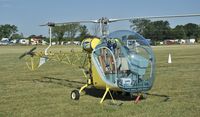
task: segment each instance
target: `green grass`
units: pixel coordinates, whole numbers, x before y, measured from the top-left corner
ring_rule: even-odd
[[[165,95],[170,97],[169,101],[164,102],[165,97],[149,95],[147,99],[141,101],[135,105],[133,100],[122,101],[117,99],[117,103],[123,103],[123,106],[114,106],[109,104],[111,100],[107,99],[102,105],[98,104],[101,98],[90,95],[81,94],[81,97],[79,101],[72,101],[70,98],[71,91],[83,85],[82,83],[86,82],[81,73],[80,70],[74,68],[58,62],[49,62],[36,71],[32,72],[27,69],[24,61],[18,60],[18,56],[25,51],[31,48],[30,46],[0,46],[0,117],[59,117],[65,116],[69,117],[74,116],[81,116],[85,117],[92,116],[96,117],[101,116],[105,117],[109,116],[122,117],[130,117],[134,116],[139,117],[148,117],[146,116],[155,117],[167,116],[178,117],[196,117],[200,115],[200,45],[181,45],[177,46],[162,46],[153,48],[157,59],[156,78],[153,88],[148,93],[158,95]],[[66,47],[62,47],[54,46],[52,51],[58,50],[69,51],[70,49]],[[170,52],[172,56],[172,64],[167,64],[168,55]],[[45,48],[39,45],[39,51]],[[76,47],[76,51],[81,49]],[[53,78],[55,79],[48,79]]]

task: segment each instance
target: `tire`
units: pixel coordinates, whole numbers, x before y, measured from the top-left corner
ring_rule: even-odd
[[[79,91],[77,90],[73,90],[71,93],[71,99],[74,100],[79,100],[80,96]]]

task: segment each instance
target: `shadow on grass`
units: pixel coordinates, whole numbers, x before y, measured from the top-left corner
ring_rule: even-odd
[[[101,89],[97,89],[94,87],[90,87],[92,88],[87,88],[84,90],[86,94],[97,98],[102,98],[105,92],[105,90]],[[134,97],[130,97],[130,95],[128,93],[122,94],[122,92],[112,92],[111,90],[112,95],[115,100],[128,101],[132,101],[136,98]],[[108,92],[105,98],[105,101],[107,99],[111,99],[110,95]]]
[[[71,88],[79,89],[80,87],[81,86],[85,84],[84,82],[68,80],[64,79],[60,79],[51,77],[44,77],[41,79],[34,79],[34,83],[35,81],[45,83],[51,83],[60,85]],[[111,91],[112,95],[115,100],[126,101],[134,101],[137,97],[136,95],[130,96],[130,93],[114,92]],[[102,98],[104,94],[105,90],[101,89],[97,89],[94,87],[90,86],[90,87],[84,89],[86,95],[90,95],[90,96],[98,98]],[[155,96],[159,97],[164,98],[163,102],[167,102],[170,98],[170,97],[166,95],[156,94],[145,93],[144,95],[144,96],[141,96],[140,100],[142,100],[146,99],[147,96],[145,96],[146,95]],[[109,94],[108,92],[105,98],[105,100],[107,99],[111,99],[110,95]]]
[[[137,95],[135,95],[131,96],[130,93],[114,92],[111,91],[112,95],[115,100],[126,101],[135,101],[137,97]],[[96,87],[92,87],[90,88],[86,88],[85,90],[86,94],[97,98],[102,98],[105,91],[106,90],[98,89],[94,88]],[[149,94],[149,96],[154,96],[162,98],[165,98],[160,102],[167,102],[170,98],[169,96],[165,95],[158,94],[144,93],[146,94],[142,94],[144,95],[140,97],[140,100],[145,100]],[[107,94],[105,99],[111,99],[110,95],[108,94],[110,93]]]
[[[36,79],[32,80],[35,82],[35,81],[43,83],[49,83],[61,85],[66,87],[75,88],[79,87],[84,84],[86,83],[83,82],[75,81],[63,79],[61,79],[50,77],[44,77],[41,79]]]
[[[159,97],[164,98],[163,102],[167,102],[170,98],[169,96],[165,95],[158,94],[154,94],[146,93],[146,95],[155,96]]]

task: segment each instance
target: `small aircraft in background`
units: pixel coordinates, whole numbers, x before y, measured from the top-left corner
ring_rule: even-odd
[[[31,59],[30,65],[27,61],[27,65],[30,70],[34,70],[35,68],[39,67],[43,64],[48,60],[55,60],[72,65],[76,63],[82,63],[83,73],[87,79],[87,83],[78,90],[73,90],[71,93],[71,99],[76,100],[80,99],[80,94],[85,88],[89,86],[93,86],[98,89],[104,89],[105,92],[100,101],[101,104],[108,93],[109,93],[113,101],[113,99],[111,91],[116,91],[129,93],[132,95],[137,94],[136,102],[138,101],[142,94],[150,90],[154,84],[155,76],[155,72],[156,62],[154,54],[151,47],[148,42],[144,37],[137,33],[132,31],[126,30],[119,30],[109,33],[108,30],[108,26],[110,23],[122,21],[129,21],[135,19],[155,19],[187,17],[193,17],[200,16],[200,14],[188,14],[184,15],[178,15],[156,16],[152,16],[138,17],[118,19],[109,19],[104,17],[97,20],[93,20],[79,21],[59,23],[54,23],[50,22],[40,26],[48,26],[50,31],[50,45],[46,48],[44,52],[34,52],[36,47],[32,48],[30,51],[25,53],[19,57],[20,59],[27,55],[30,55]],[[78,56],[82,53],[77,54],[72,51],[71,53],[52,53],[47,51],[51,46],[51,31],[52,27],[70,24],[74,23],[95,23],[99,24],[101,36],[99,37],[95,37],[87,38],[82,41],[81,46],[83,50],[84,55],[84,59],[80,59],[83,57]],[[37,57],[40,59],[37,65],[34,65],[33,57]],[[74,60],[75,57],[78,60]]]

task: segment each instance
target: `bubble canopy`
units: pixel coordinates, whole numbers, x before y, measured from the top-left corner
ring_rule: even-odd
[[[144,83],[145,81],[147,85],[141,85],[141,87],[145,87],[148,89],[152,87],[155,76],[155,57],[153,52],[149,43],[150,43],[149,41],[139,34],[135,32],[127,30],[119,30],[109,34],[107,38],[110,39],[118,39],[121,45],[121,49],[124,56],[127,59],[128,63],[128,67],[130,71],[137,74],[139,80],[140,79],[144,81],[143,83],[140,84],[146,84]],[[134,86],[133,86],[129,88],[134,88]],[[139,67],[134,67],[137,66]],[[119,76],[118,78],[120,79]],[[137,85],[136,87],[138,87]],[[124,88],[126,88],[125,86]],[[118,85],[119,87],[119,84]]]
[[[152,86],[154,81],[155,75],[154,77],[155,71],[155,57],[153,52],[149,43],[151,43],[149,41],[139,34],[135,32],[127,30],[118,30],[120,31],[116,31],[109,34],[107,38],[111,40],[114,39],[119,41],[121,49],[121,53],[123,53],[122,58],[126,58],[128,64],[127,67],[130,72],[134,74],[130,75],[125,78],[119,75],[118,76],[118,83],[117,85],[123,89],[132,92],[136,92],[136,87],[137,88],[139,88],[137,90],[149,90]],[[120,79],[126,79],[126,81],[128,77],[129,78],[131,79],[131,84],[136,84],[128,86],[127,84],[123,85],[123,81],[120,83],[119,84]]]
[[[119,87],[122,90],[128,92],[133,92],[131,93],[137,92],[146,91],[150,90],[153,84],[155,76],[155,58],[153,52],[149,43],[144,37],[135,32],[127,30],[120,30],[110,33],[106,38],[107,42],[104,42],[96,47],[92,54],[92,57],[95,62],[96,66],[99,70],[98,70],[101,75],[102,80],[111,86],[115,87]]]

